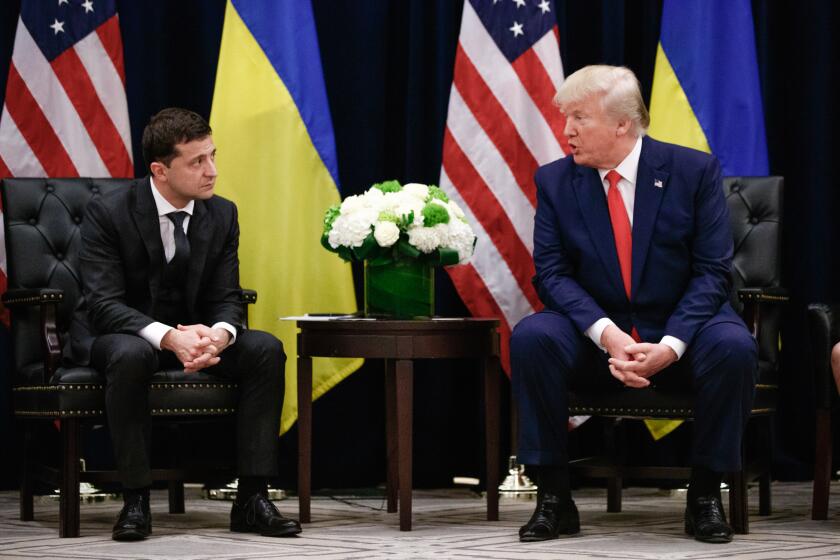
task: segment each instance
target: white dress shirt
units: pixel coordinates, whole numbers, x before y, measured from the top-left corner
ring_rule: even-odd
[[[632,229],[635,194],[635,189],[642,144],[642,138],[640,135],[631,151],[615,169],[621,177],[617,186],[626,210]],[[607,351],[600,343],[602,333],[607,326],[615,324],[608,316],[599,319],[584,332],[601,350]],[[685,342],[675,337],[667,335],[661,339],[660,343],[668,346],[673,349],[679,361],[685,351],[687,346]],[[610,169],[597,169],[603,185],[606,196],[610,186],[606,176]]]
[[[188,233],[188,227],[194,208],[194,201],[192,200],[183,208],[177,209],[162,196],[151,178],[152,194],[155,202],[159,218],[159,225],[166,263],[170,262],[175,253],[174,222],[166,215],[173,212],[182,211],[188,213],[183,222],[184,233]],[[161,350],[161,342],[166,333],[174,327],[158,322],[153,322],[139,331],[138,335],[144,339],[157,349]],[[235,327],[226,322],[217,322],[212,328],[221,328],[229,332],[231,336],[230,345],[235,342],[237,332]]]

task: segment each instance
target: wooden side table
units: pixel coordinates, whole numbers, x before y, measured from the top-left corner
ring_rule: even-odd
[[[405,321],[361,319],[299,320],[297,384],[298,388],[298,432],[299,442],[298,485],[300,522],[311,522],[312,357],[355,357],[384,360],[385,368],[387,471],[387,512],[396,512],[399,499],[400,531],[410,531],[412,526],[412,469],[413,359],[453,359],[473,358],[481,361],[485,376],[485,402],[487,509],[487,520],[498,521],[499,447],[500,438],[499,408],[500,378],[498,320],[473,318],[455,319],[434,319]]]

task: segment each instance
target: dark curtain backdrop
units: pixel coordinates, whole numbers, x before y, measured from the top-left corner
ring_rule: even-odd
[[[832,92],[836,90],[838,69],[830,54],[838,48],[833,2],[806,2],[793,5],[755,0],[753,9],[772,173],[787,177],[784,247],[785,280],[793,299],[785,314],[783,338],[784,372],[776,434],[775,477],[786,479],[809,478],[813,453],[813,391],[806,360],[805,309],[808,302],[840,300],[839,259],[833,246],[840,237],[840,221],[832,218],[840,208],[830,162],[840,145],[833,131],[838,123]],[[403,181],[438,182],[441,146],[462,4],[451,0],[313,0],[325,77],[336,136],[342,195],[357,194],[376,181],[392,177]],[[118,0],[127,75],[127,90],[137,175],[145,174],[138,146],[143,124],[158,110],[169,105],[185,106],[209,117],[225,4],[223,0],[142,1]],[[482,476],[483,438],[481,384],[475,365],[452,362],[420,367],[416,377],[415,479],[418,486],[446,486],[454,475]],[[381,370],[370,363],[316,403],[314,411],[314,483],[316,487],[372,486],[384,480],[384,412]],[[645,97],[649,99],[660,23],[661,0],[578,2],[558,0],[556,8],[566,75],[589,63],[625,64],[639,75]],[[690,429],[682,428],[657,445],[639,428],[629,432],[641,454],[670,461],[684,457]],[[0,100],[4,94],[20,0],[0,1]],[[458,316],[466,312],[445,273],[439,273],[437,291],[438,313]],[[283,438],[285,486],[294,483],[296,437],[294,429]],[[590,422],[573,436],[579,449],[596,445],[600,431]],[[3,392],[1,436],[4,445],[14,440],[8,412],[8,392]],[[108,455],[103,437],[87,453]],[[14,479],[14,467],[6,460],[3,484]],[[509,424],[509,406],[501,411],[504,426]]]

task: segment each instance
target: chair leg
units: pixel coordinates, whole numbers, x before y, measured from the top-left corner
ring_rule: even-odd
[[[59,529],[60,538],[79,537],[80,531],[80,494],[79,490],[80,476],[80,467],[79,463],[80,455],[80,422],[78,418],[63,418],[60,422],[62,445],[62,474],[60,490]]]
[[[730,508],[730,523],[735,533],[742,534],[748,534],[749,530],[748,505],[748,497],[746,473],[742,470],[730,474],[729,504]]]
[[[31,447],[31,430],[28,422],[20,422],[23,426],[23,432],[21,438],[20,463],[21,468],[20,475],[20,490],[19,495],[20,517],[20,521],[32,521],[34,518],[34,504],[32,479],[29,467],[29,455]]]
[[[759,515],[764,516],[771,516],[772,510],[771,477],[770,472],[768,471],[759,477]]]
[[[815,465],[812,500],[812,520],[827,520],[832,461],[831,415],[829,410],[819,408],[816,412],[816,440]]]
[[[607,511],[610,513],[620,513],[622,510],[622,501],[623,479],[620,473],[625,463],[624,442],[625,442],[624,425],[621,418],[607,419],[605,426],[605,439],[607,450],[607,455],[611,463],[615,469],[615,474],[607,479]]]
[[[180,480],[168,482],[168,492],[169,514],[181,514],[185,513],[184,482]]]
[[[181,514],[185,513],[184,495],[184,480],[172,480],[168,482],[168,502],[170,514]],[[180,428],[177,424],[169,425],[169,450],[170,469],[180,465],[179,450],[181,442],[181,433]]]

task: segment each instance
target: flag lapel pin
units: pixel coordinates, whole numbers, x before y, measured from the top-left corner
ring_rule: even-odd
[[[658,179],[655,179],[654,182],[654,186],[657,188],[663,188],[663,184],[662,180]]]

